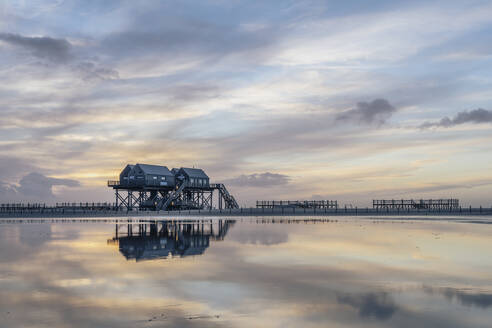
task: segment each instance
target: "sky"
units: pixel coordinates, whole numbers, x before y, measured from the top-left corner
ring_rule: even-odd
[[[0,0],[0,202],[113,201],[114,195],[105,182],[116,178],[127,163],[161,164],[171,167],[202,167],[214,182],[224,182],[242,206],[254,205],[255,200],[331,199],[342,205],[370,206],[375,198],[459,198],[463,206],[492,206],[492,17],[492,1],[250,1],[228,0],[192,1],[46,1]]]

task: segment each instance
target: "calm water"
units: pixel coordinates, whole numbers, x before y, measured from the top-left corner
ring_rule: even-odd
[[[249,219],[214,221],[212,226],[161,221],[158,225],[134,225],[129,234],[128,226],[109,223],[0,223],[0,327],[335,327],[492,327],[492,224],[439,221],[397,220],[376,221],[371,219],[340,218],[331,222],[283,223],[264,223]]]

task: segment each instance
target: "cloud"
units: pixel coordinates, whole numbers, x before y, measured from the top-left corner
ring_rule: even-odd
[[[111,68],[99,67],[94,63],[89,61],[79,62],[75,67],[75,70],[81,73],[83,79],[87,81],[88,80],[112,80],[119,79],[119,72]]]
[[[469,123],[477,124],[486,123],[492,123],[492,111],[487,110],[480,108],[473,110],[460,112],[452,118],[446,117],[437,122],[427,122],[421,125],[420,128],[423,129],[435,127],[442,127],[447,128],[462,124]]]
[[[225,180],[224,183],[231,185],[239,186],[258,187],[266,187],[284,185],[288,184],[290,180],[290,176],[274,173],[267,172],[263,173],[256,173],[248,175],[241,175],[235,178]]]
[[[381,125],[385,123],[392,115],[397,109],[393,106],[385,99],[380,98],[374,100],[370,102],[361,102],[357,103],[357,107],[353,109],[340,113],[336,118],[337,121],[346,121],[355,123],[360,124],[372,124]]]
[[[261,54],[273,44],[279,36],[277,31],[267,26],[258,31],[248,31],[235,26],[227,28],[213,21],[201,20],[176,16],[162,19],[163,13],[146,13],[142,15],[135,15],[133,25],[130,29],[110,34],[102,40],[102,50],[108,53],[119,57],[146,56],[154,54],[164,57],[178,53],[182,56],[196,56],[200,57],[219,56],[242,53],[255,54]],[[147,28],[143,23],[147,22],[151,19],[155,24],[152,29]]]
[[[70,63],[72,71],[80,76],[84,81],[97,80],[110,80],[119,79],[119,72],[114,69],[100,66],[98,63],[98,57],[91,55],[86,56],[82,53],[74,53],[72,44],[68,41],[64,39],[59,39],[46,36],[40,37],[30,37],[17,34],[7,33],[0,33],[0,40],[13,46],[19,47],[24,49],[30,51],[32,56],[45,60],[55,64],[66,64]],[[79,47],[78,52],[83,51],[85,47]],[[89,48],[89,52],[94,50]]]
[[[51,61],[56,63],[61,62],[66,62],[72,58],[71,52],[71,45],[66,39],[57,39],[49,37],[28,37],[16,34],[8,33],[0,33],[0,41],[3,41],[11,45],[21,47],[32,52],[33,56]]]
[[[78,181],[70,179],[61,179],[48,177],[40,173],[33,172],[26,175],[20,180],[18,185],[7,184],[0,182],[1,200],[4,201],[17,201],[21,200],[32,201],[47,201],[55,199],[52,189],[53,186],[77,187],[81,185]]]
[[[16,157],[4,156],[0,156],[0,181],[8,181],[13,178],[16,181],[27,173],[37,170],[37,168],[32,161],[27,161],[21,158]]]

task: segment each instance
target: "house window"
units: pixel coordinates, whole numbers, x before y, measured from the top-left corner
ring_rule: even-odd
[[[156,180],[157,178],[157,176],[153,176],[153,179]]]
[[[191,178],[190,180],[192,185],[193,184],[195,183],[195,179]]]
[[[166,177],[161,177],[161,180],[166,180]]]

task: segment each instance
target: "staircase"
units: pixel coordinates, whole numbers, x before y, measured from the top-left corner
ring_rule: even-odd
[[[234,197],[230,194],[224,184],[216,184],[210,186],[214,187],[219,190],[219,197],[222,197],[224,201],[225,209],[236,209],[240,207]]]
[[[185,179],[183,180],[182,180],[180,185],[175,188],[169,195],[167,198],[163,198],[156,207],[156,210],[166,210],[173,200],[175,200],[181,193],[184,189],[186,185],[187,180]]]

